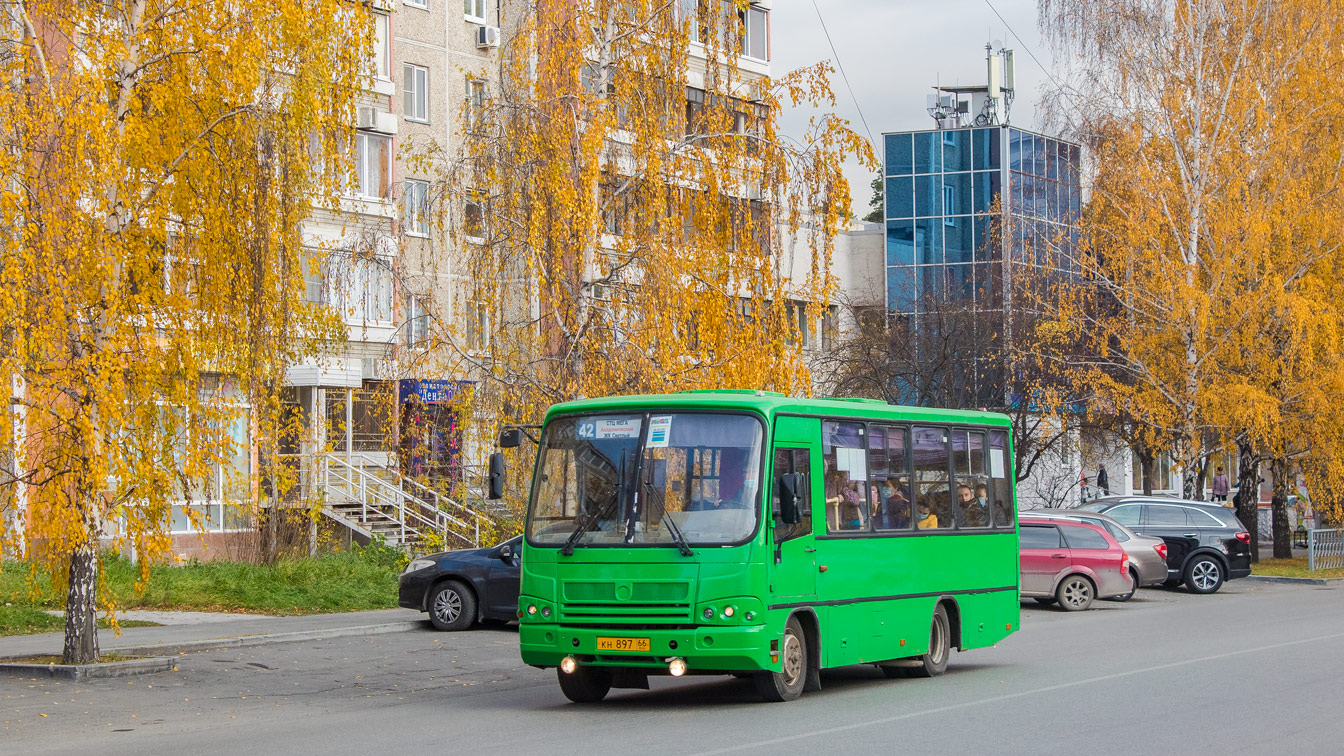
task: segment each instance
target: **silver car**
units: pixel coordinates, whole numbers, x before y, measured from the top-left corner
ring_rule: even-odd
[[[1127,594],[1114,597],[1115,601],[1125,601],[1132,597],[1137,587],[1164,583],[1168,578],[1168,568],[1166,560],[1166,544],[1162,538],[1140,535],[1105,514],[1076,510],[1048,509],[1022,510],[1022,517],[1057,519],[1085,522],[1105,529],[1129,555],[1130,570],[1133,586]]]

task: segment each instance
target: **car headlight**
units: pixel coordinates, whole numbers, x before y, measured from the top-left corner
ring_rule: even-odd
[[[403,574],[413,572],[431,567],[435,564],[433,560],[423,559],[416,559],[409,562],[405,569]]]

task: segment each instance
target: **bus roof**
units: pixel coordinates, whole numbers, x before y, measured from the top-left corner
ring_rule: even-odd
[[[856,398],[832,398],[820,399],[791,397],[775,392],[740,389],[686,391],[670,394],[656,394],[613,396],[564,402],[551,407],[546,416],[547,421],[558,414],[616,411],[631,409],[688,409],[751,410],[770,416],[781,414],[826,417],[848,417],[881,419],[893,421],[918,421],[963,423],[1009,427],[1012,422],[1007,415],[1000,413],[893,405],[879,400]]]

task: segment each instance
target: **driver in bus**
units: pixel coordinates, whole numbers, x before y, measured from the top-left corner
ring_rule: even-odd
[[[746,482],[747,450],[735,448],[724,448],[720,460],[720,475],[718,479],[717,496],[705,496],[690,503],[689,511],[717,511],[727,509],[741,509],[750,507],[750,495]]]

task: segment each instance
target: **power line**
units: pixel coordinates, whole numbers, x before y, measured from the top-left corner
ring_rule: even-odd
[[[811,0],[837,64],[839,70],[854,103],[869,139],[874,149],[877,149],[877,144],[872,135],[861,108],[848,79],[843,65],[831,39],[823,17],[815,0]]]

